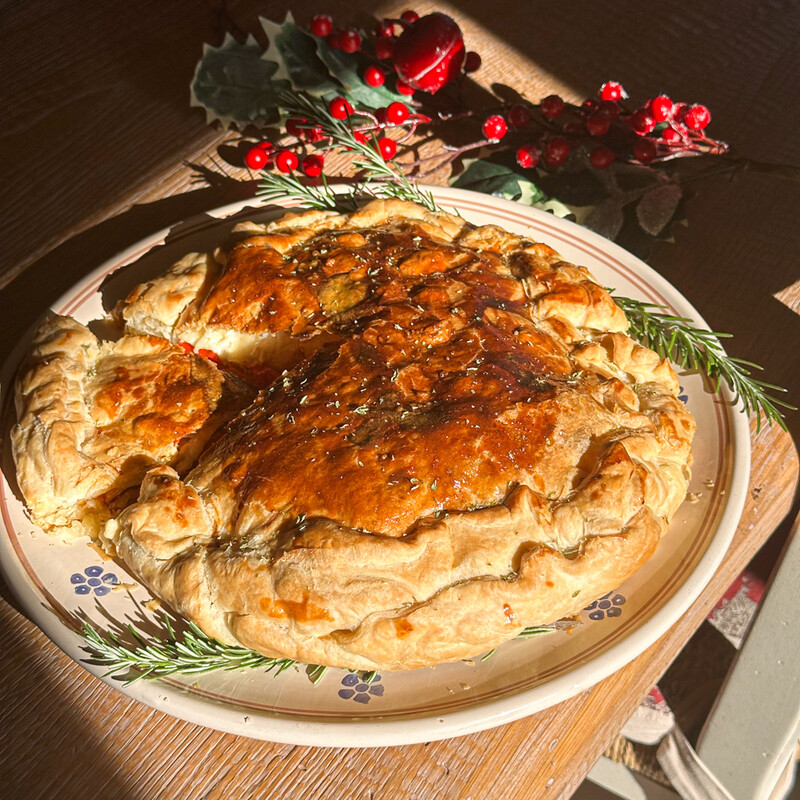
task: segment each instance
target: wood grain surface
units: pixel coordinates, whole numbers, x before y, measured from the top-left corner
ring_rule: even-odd
[[[567,798],[726,587],[774,531],[792,504],[798,469],[792,438],[774,427],[755,435],[750,493],[741,524],[725,562],[693,608],[655,646],[595,688],[540,714],[490,731],[426,745],[368,750],[296,747],[253,741],[176,720],[127,698],[92,678],[59,651],[8,602],[0,601],[0,709],[0,795],[11,798],[309,798]],[[79,0],[39,0],[33,3],[0,1],[0,74],[4,75],[3,123],[0,127],[0,216],[2,220],[0,341],[5,352],[55,298],[104,260],[151,232],[242,196],[250,187],[195,184],[187,162],[207,163],[226,136],[205,124],[202,111],[188,107],[188,84],[204,41],[219,44],[226,29],[251,29],[258,13],[280,20],[287,4],[190,0],[86,3]],[[712,132],[754,159],[797,164],[800,13],[796,2],[661,3],[646,10],[634,0],[611,0],[607,3],[471,2],[415,4],[418,11],[443,10],[459,18],[469,46],[483,56],[480,82],[513,85],[533,100],[555,91],[574,101],[593,92],[608,77],[624,82],[637,102],[664,90],[680,100],[705,102],[713,111]],[[797,254],[800,185],[758,173],[698,185],[686,207],[688,225],[675,228],[672,240],[658,245],[650,262],[693,302],[714,328],[734,332],[731,352],[765,365],[767,379],[788,386],[795,404],[800,393],[800,267]],[[295,17],[302,22],[321,9],[359,22],[359,14],[397,15],[405,4],[331,1],[323,4],[294,3]],[[800,432],[799,414],[787,418],[795,439]]]

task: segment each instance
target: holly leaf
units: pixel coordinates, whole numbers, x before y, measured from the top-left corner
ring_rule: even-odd
[[[196,68],[191,87],[191,105],[205,108],[207,121],[219,120],[227,127],[237,124],[245,124],[256,120],[266,123],[276,122],[280,116],[278,102],[279,94],[292,88],[289,81],[277,77],[279,69],[278,63],[262,60],[262,49],[251,35],[242,45],[228,33],[219,49],[205,44],[203,54]]]
[[[674,215],[682,195],[681,188],[677,184],[672,183],[659,186],[645,193],[641,198],[636,207],[636,216],[640,226],[644,231],[652,236],[657,236],[667,225]]]
[[[624,220],[624,215],[619,198],[612,197],[596,206],[582,222],[585,226],[609,239],[614,240],[622,228]]]
[[[475,160],[468,164],[465,169],[452,184],[457,187],[490,194],[512,200],[523,202],[528,205],[547,200],[543,192],[531,181],[523,177],[506,166],[483,160]]]
[[[280,76],[289,79],[296,90],[306,91],[315,96],[333,96],[342,93],[342,85],[331,77],[326,67],[317,54],[317,43],[315,38],[296,25],[290,11],[281,25],[264,18],[258,19],[269,40],[269,47],[263,55],[264,59],[276,62],[282,70]]]
[[[359,105],[374,109],[385,107],[391,103],[400,100],[404,100],[402,96],[388,89],[386,85],[379,87],[373,87],[366,85],[360,77],[366,62],[356,54],[350,54],[334,49],[324,39],[320,38],[315,40],[318,57],[330,73],[343,88],[347,97],[355,105]]]

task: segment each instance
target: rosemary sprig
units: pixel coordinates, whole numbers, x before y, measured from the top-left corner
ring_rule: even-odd
[[[280,97],[281,108],[290,116],[308,120],[308,124],[318,129],[331,147],[341,148],[354,154],[353,167],[369,176],[370,186],[358,182],[347,193],[336,193],[323,181],[322,186],[314,186],[293,177],[274,172],[265,172],[259,184],[258,194],[269,200],[288,195],[301,200],[313,208],[326,208],[338,210],[352,209],[354,201],[359,197],[392,197],[420,204],[431,211],[438,210],[432,194],[419,188],[393,160],[385,161],[376,148],[356,136],[355,122],[366,112],[357,111],[346,120],[339,120],[332,116],[325,102],[304,93],[283,93]]]
[[[125,626],[137,644],[126,644],[112,631],[100,631],[86,621],[82,621],[82,633],[86,648],[92,656],[87,662],[109,668],[103,677],[123,673],[127,675],[124,685],[129,685],[139,680],[151,680],[177,674],[200,674],[214,671],[259,668],[279,674],[292,666],[305,667],[307,676],[315,686],[327,672],[327,667],[319,665],[305,665],[290,658],[271,658],[244,647],[227,645],[207,636],[192,622],[187,623],[187,630],[178,638],[169,617],[165,614],[163,618],[167,633],[166,637],[147,639],[131,625]],[[516,638],[526,638],[560,629],[559,622],[548,626],[525,628]],[[372,683],[378,675],[377,671],[355,671],[364,683]],[[495,651],[491,651],[480,660],[485,660]]]
[[[664,313],[667,307],[616,295],[612,293],[612,297],[628,318],[632,336],[658,353],[683,368],[702,371],[716,382],[716,391],[723,379],[735,395],[735,402],[741,401],[745,414],[756,416],[756,430],[760,431],[762,411],[769,424],[776,423],[786,431],[786,424],[778,407],[796,411],[794,406],[773,396],[769,392],[786,392],[785,388],[758,380],[751,376],[751,369],[762,370],[759,365],[727,355],[720,344],[719,338],[729,338],[731,334],[710,331],[694,326],[689,318]]]
[[[266,172],[256,192],[268,202],[272,200],[290,198],[300,200],[306,208],[324,210],[355,210],[357,203],[355,192],[336,193],[323,177],[321,185],[314,185],[304,182],[293,175],[276,172]]]
[[[82,624],[82,633],[92,657],[88,662],[108,667],[105,676],[129,672],[125,686],[142,679],[162,678],[176,673],[199,674],[217,670],[230,670],[250,668],[261,668],[278,674],[298,663],[289,658],[270,658],[244,647],[227,645],[207,636],[192,622],[187,623],[188,629],[178,638],[169,618],[164,614],[164,623],[167,630],[167,637],[146,639],[132,625],[126,628],[136,641],[135,645],[127,645],[113,632],[100,632],[84,620]],[[309,676],[314,684],[321,678],[325,667],[313,666]]]

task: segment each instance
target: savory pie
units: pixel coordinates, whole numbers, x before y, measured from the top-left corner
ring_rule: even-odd
[[[565,262],[551,248],[493,226],[474,227],[455,216],[398,201],[373,201],[355,214],[293,213],[271,224],[239,226],[244,238],[224,254],[191,254],[161,277],[138,288],[119,309],[132,337],[143,334],[214,351],[225,362],[286,370],[204,448],[184,478],[161,457],[142,482],[139,499],[108,524],[102,538],[150,588],[212,636],[275,656],[354,669],[406,669],[474,656],[512,638],[527,626],[548,623],[573,614],[624,581],[651,556],[686,491],[694,422],[678,398],[677,377],[666,362],[625,335],[626,317],[585,269]],[[54,418],[82,431],[89,423],[86,404],[65,400]],[[102,444],[93,436],[91,451],[78,457],[101,459]],[[41,447],[43,460],[76,459]]]
[[[158,337],[128,335],[115,342],[101,342],[87,327],[68,317],[54,315],[40,326],[16,384],[17,425],[10,432],[18,482],[34,522],[42,528],[68,534],[97,533],[108,518],[137,496],[128,490],[137,488],[148,469],[166,463],[182,471],[193,463],[213,432],[253,398],[254,391],[238,377],[221,372],[214,363]]]

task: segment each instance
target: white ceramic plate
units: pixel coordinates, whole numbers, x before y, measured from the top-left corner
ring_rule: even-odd
[[[697,420],[691,490],[696,501],[684,503],[651,561],[624,585],[583,612],[583,624],[573,630],[507,643],[488,660],[382,675],[369,686],[347,671],[331,669],[315,687],[301,668],[275,675],[256,670],[137,682],[127,686],[113,676],[102,679],[128,695],[174,716],[234,733],[281,742],[308,745],[382,746],[427,741],[469,733],[521,718],[585,690],[639,655],[676,621],[706,585],[727,550],[743,507],[749,474],[750,438],[746,417],[731,407],[728,393],[712,394],[707,381],[696,374],[682,376],[682,397]],[[6,435],[0,501],[4,534],[0,535],[0,562],[5,577],[30,617],[66,653],[100,678],[105,669],[87,664],[82,640],[71,626],[72,614],[83,614],[102,630],[142,619],[159,620],[142,605],[151,597],[141,585],[128,592],[120,585],[137,583],[120,564],[105,559],[85,541],[68,544],[50,538],[30,524],[20,501]],[[675,312],[704,324],[687,300],[644,263],[598,235],[546,213],[497,198],[454,189],[431,188],[438,202],[477,224],[494,223],[550,244],[568,260],[587,266],[599,282],[629,296],[667,305]],[[186,252],[211,248],[223,241],[235,220],[274,218],[280,209],[236,203],[151,236],[112,259],[74,286],[53,308],[86,323],[95,320],[138,283],[163,271]],[[2,392],[9,395],[14,371],[28,342],[22,342],[2,375]],[[11,412],[6,402],[5,431]]]

